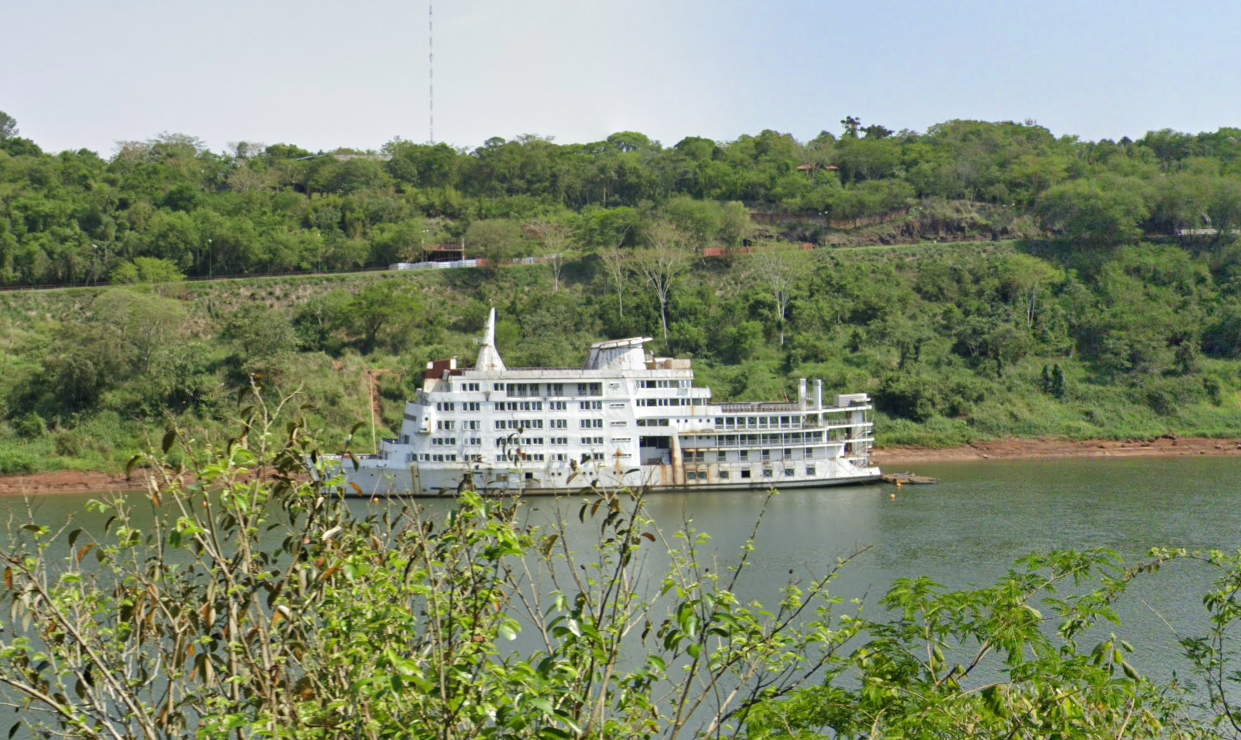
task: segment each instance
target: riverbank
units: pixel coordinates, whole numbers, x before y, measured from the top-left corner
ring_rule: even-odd
[[[1154,440],[1128,440],[1004,439],[986,442],[978,442],[965,446],[935,449],[927,448],[895,447],[874,450],[873,459],[882,468],[927,463],[992,460],[1050,459],[1061,458],[1213,456],[1241,456],[1241,439],[1179,438],[1168,435]]]
[[[61,494],[94,493],[139,490],[144,487],[142,478],[137,476],[131,479],[122,474],[110,474],[95,472],[71,471],[52,471],[43,473],[17,476],[0,476],[0,496],[39,496]]]
[[[875,450],[872,457],[881,468],[890,469],[924,463],[1007,460],[1117,457],[1241,456],[1241,439],[1179,438],[1170,435],[1149,441],[1077,440],[1049,439],[1007,439],[975,443],[965,446],[934,449],[930,448],[892,447]],[[62,494],[114,492],[143,489],[142,480],[138,475],[128,480],[124,475],[74,471],[54,471],[40,474],[0,477],[0,496],[36,496]]]

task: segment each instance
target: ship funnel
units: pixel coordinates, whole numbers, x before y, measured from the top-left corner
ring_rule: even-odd
[[[823,385],[821,379],[814,379],[814,408],[817,410],[823,410]]]
[[[800,378],[798,384],[798,409],[803,411],[806,409],[807,393],[807,380],[804,378]]]
[[[476,364],[476,370],[484,371],[503,372],[507,369],[495,346],[495,334],[496,310],[493,306],[490,311],[486,325]]]

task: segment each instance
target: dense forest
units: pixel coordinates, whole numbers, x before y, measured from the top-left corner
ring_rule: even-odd
[[[1116,143],[1057,139],[1033,124],[951,122],[919,135],[846,121],[844,133],[804,143],[770,132],[724,144],[689,138],[668,149],[635,134],[618,134],[599,144],[559,146],[541,139],[493,140],[471,153],[394,141],[381,152],[314,155],[293,147],[236,145],[230,155],[213,154],[185,136],[122,144],[110,161],[88,152],[45,154],[0,117],[0,270],[11,283],[77,283],[71,290],[0,292],[0,473],[67,467],[115,470],[170,422],[211,433],[232,415],[237,392],[255,382],[283,392],[298,390],[332,440],[375,413],[377,436],[394,432],[427,360],[455,356],[471,362],[486,311],[500,309],[499,346],[511,366],[578,365],[591,341],[633,335],[655,336],[654,351],[694,359],[698,377],[721,399],[773,399],[794,392],[797,377],[823,378],[831,391],[869,391],[878,403],[880,444],[950,445],[1010,435],[1148,439],[1164,434],[1241,437],[1241,245],[1233,239],[1241,204],[1241,130],[1194,136],[1163,132]],[[340,269],[414,259],[438,243],[463,243],[469,256],[542,256],[540,264],[415,273],[307,274],[208,282],[185,281],[185,276]]]
[[[1132,140],[1086,142],[1028,123],[946,122],[923,132],[895,131],[847,117],[838,136],[825,131],[807,143],[771,130],[725,143],[691,136],[668,148],[637,132],[620,132],[596,143],[560,145],[536,136],[491,139],[472,151],[393,140],[377,152],[348,149],[314,153],[289,144],[234,143],[226,153],[211,152],[195,137],[168,133],[147,141],[119,142],[109,159],[87,150],[46,153],[19,133],[15,119],[0,112],[0,284],[71,284],[97,281],[137,257],[168,259],[190,276],[346,269],[412,259],[438,242],[463,243],[471,256],[519,256],[537,251],[641,245],[652,220],[668,220],[688,234],[691,247],[738,245],[746,235],[747,209],[775,226],[771,236],[831,244],[836,230],[902,217],[905,242],[927,233],[992,237],[1047,235],[1093,246],[1124,243],[1142,236],[1191,232],[1227,234],[1241,222],[1241,128],[1193,135],[1164,130]],[[548,223],[568,230],[569,240],[544,239]]]

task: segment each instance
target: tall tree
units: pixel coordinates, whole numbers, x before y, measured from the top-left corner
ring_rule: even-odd
[[[787,310],[791,295],[791,291],[797,272],[797,265],[789,252],[768,251],[757,255],[755,267],[760,280],[768,287],[774,301],[776,322],[778,326],[781,346],[785,345],[785,327]]]
[[[634,263],[637,270],[644,278],[647,284],[654,292],[659,302],[662,334],[664,341],[668,338],[667,304],[672,286],[689,265],[691,253],[685,246],[686,242],[685,236],[675,227],[665,222],[660,222],[650,229],[647,236],[649,247],[636,253]]]
[[[0,141],[16,137],[19,133],[16,120],[11,116],[0,110]]]
[[[144,373],[149,372],[154,354],[172,342],[183,325],[186,318],[185,310],[179,301],[129,289],[116,288],[107,291],[97,299],[92,306],[95,321],[114,327],[125,341],[131,345],[138,369]]]
[[[565,265],[573,257],[572,244],[572,236],[568,228],[562,224],[556,223],[543,223],[535,225],[534,229],[543,249],[542,260],[551,267],[554,280],[554,293],[558,293],[562,274]]]
[[[631,253],[624,250],[620,245],[624,238],[623,234],[616,245],[599,250],[598,255],[616,292],[618,299],[618,316],[623,319],[623,296],[628,284],[628,280],[633,268],[632,264]]]

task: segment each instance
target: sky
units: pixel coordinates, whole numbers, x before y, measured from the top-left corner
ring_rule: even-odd
[[[1241,125],[1241,49],[1233,37],[1241,22],[1241,1],[945,0],[438,0],[434,7],[435,140],[471,149],[493,136],[541,135],[562,143],[598,141],[614,131],[637,130],[669,146],[689,135],[726,141],[772,128],[806,141],[825,129],[838,134],[847,115],[894,129],[923,130],[952,119],[1036,121],[1058,135],[1117,139],[1163,128],[1194,132]],[[194,135],[218,152],[233,142],[292,143],[317,152],[344,146],[374,150],[394,138],[428,142],[428,3],[381,0],[0,0],[0,109],[16,119],[21,133],[49,151],[86,148],[109,156],[119,141],[148,139],[164,132]]]

